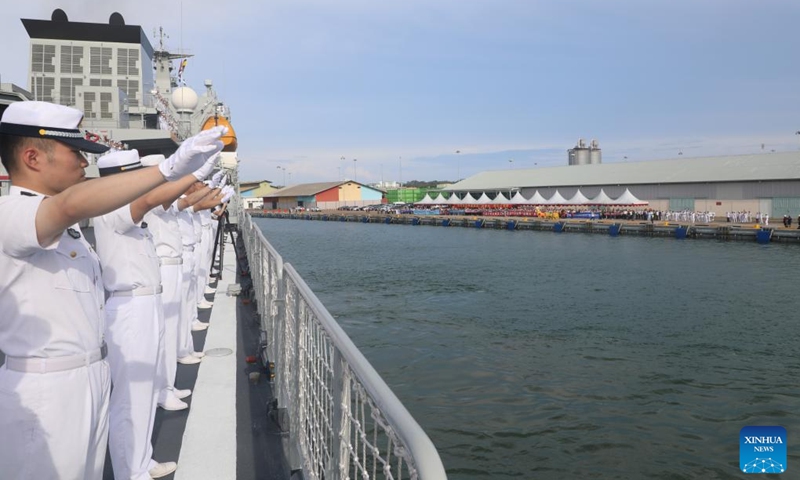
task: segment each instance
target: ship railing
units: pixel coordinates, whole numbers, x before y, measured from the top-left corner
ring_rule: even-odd
[[[411,415],[292,266],[283,260],[248,214],[240,212],[240,227],[245,244],[267,361],[273,374],[274,416],[288,436],[286,456],[292,470],[301,470],[305,479],[412,479],[431,480],[446,479],[445,471],[435,446]]]

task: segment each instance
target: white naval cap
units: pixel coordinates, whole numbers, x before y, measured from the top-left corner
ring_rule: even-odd
[[[101,157],[97,161],[98,170],[101,177],[142,168],[142,164],[140,161],[138,151],[134,150],[124,150],[111,152]]]
[[[79,128],[84,114],[76,109],[47,102],[32,101],[12,102],[6,109],[0,121],[0,133],[17,136],[51,139],[55,140],[89,153],[103,153],[109,150],[109,147],[87,139],[88,134],[82,134]]]
[[[157,166],[163,161],[165,160],[165,156],[158,154],[154,154],[152,155],[148,155],[141,158],[141,163],[143,167]]]

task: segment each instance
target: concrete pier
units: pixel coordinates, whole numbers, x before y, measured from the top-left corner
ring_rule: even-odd
[[[764,227],[754,224],[716,223],[698,224],[660,221],[656,222],[615,220],[560,219],[555,220],[525,217],[502,217],[390,214],[371,212],[336,211],[291,213],[268,211],[250,211],[252,217],[326,221],[331,221],[450,227],[548,231],[556,233],[588,233],[615,236],[632,236],[669,237],[679,239],[709,239],[731,241],[743,241],[763,244],[774,242],[800,244],[800,229],[772,225]]]

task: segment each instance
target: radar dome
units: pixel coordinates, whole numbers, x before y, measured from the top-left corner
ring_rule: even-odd
[[[176,111],[180,113],[193,112],[198,103],[198,96],[195,91],[188,87],[179,87],[173,91],[171,98],[172,103],[176,110]]]

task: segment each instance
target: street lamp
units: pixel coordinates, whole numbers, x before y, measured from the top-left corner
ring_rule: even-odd
[[[459,181],[460,179],[460,150],[456,150],[457,158],[457,177],[456,181]]]
[[[354,171],[354,181],[357,181],[356,166],[357,159],[355,158],[353,159]]]
[[[286,187],[286,171],[285,167],[279,166],[276,168],[283,170],[283,187]]]
[[[345,156],[341,156],[340,159],[340,180],[343,180],[343,177],[341,177],[341,162],[344,162],[346,160]]]

